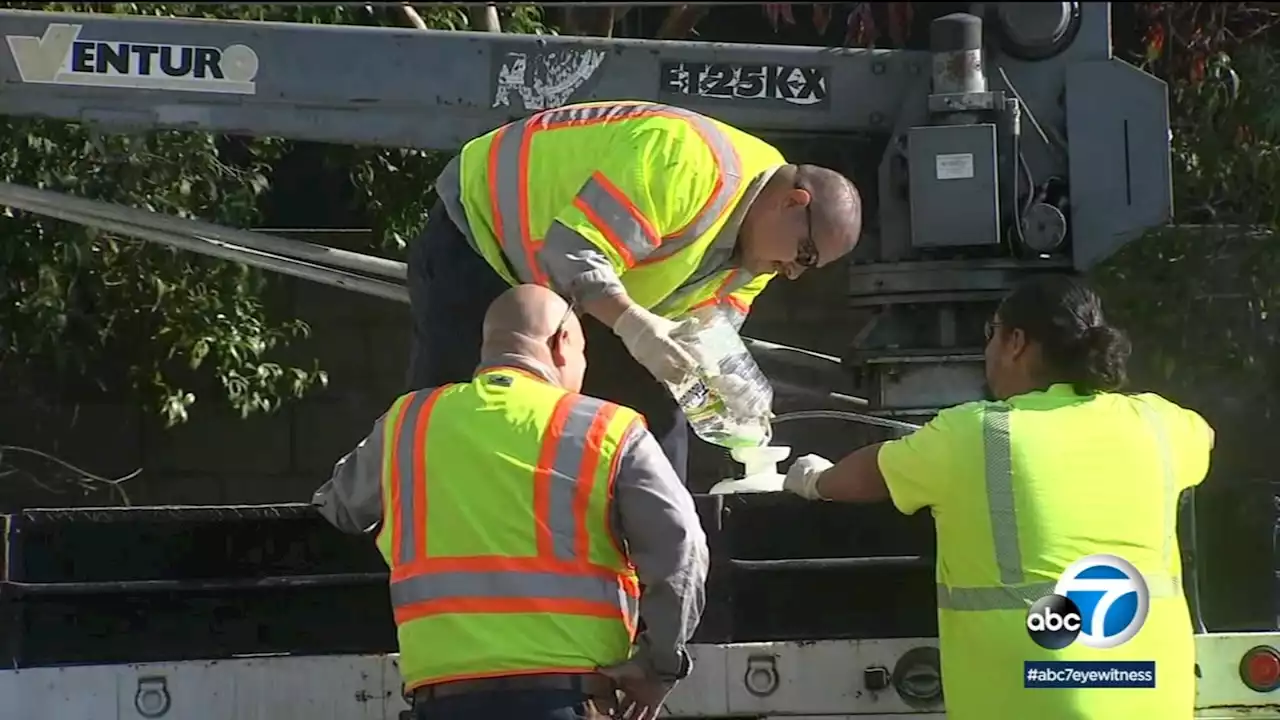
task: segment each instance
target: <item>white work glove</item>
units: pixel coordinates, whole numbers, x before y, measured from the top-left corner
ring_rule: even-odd
[[[631,355],[656,378],[674,384],[681,382],[695,366],[694,358],[670,336],[679,323],[650,312],[636,305],[632,305],[618,319],[612,329],[621,340]]]
[[[785,478],[783,488],[788,491],[808,500],[826,500],[817,492],[817,483],[823,472],[833,467],[833,463],[817,455],[810,454],[799,457],[791,466]]]

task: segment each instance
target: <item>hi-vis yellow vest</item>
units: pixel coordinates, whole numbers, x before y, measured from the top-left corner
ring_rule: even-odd
[[[611,101],[566,106],[538,113],[468,142],[460,152],[460,196],[472,237],[489,264],[510,283],[550,284],[539,253],[556,251],[557,233],[572,234],[565,242],[578,244],[583,237],[609,258],[630,297],[641,306],[668,317],[677,317],[695,306],[723,301],[742,315],[775,274],[752,276],[744,270],[719,268],[723,258],[708,258],[707,251],[723,233],[735,239],[742,218],[733,213],[752,180],[768,169],[786,164],[780,152],[760,139],[713,119],[682,108],[639,101]]]
[[[391,570],[390,594],[398,630],[401,672],[407,689],[453,680],[547,672],[582,673],[627,659],[635,632],[640,587],[633,568],[608,529],[617,451],[639,415],[624,407],[562,390],[516,368],[490,368],[468,382],[399,397],[387,415],[383,483],[383,522],[376,544]]]
[[[1176,531],[1179,492],[1203,479],[1211,433],[1200,417],[1155,395],[1077,395],[1067,383],[997,402],[975,402],[944,410],[922,431],[884,446],[878,461],[887,480],[899,483],[894,502],[913,506],[911,481],[929,474],[917,458],[942,477],[933,486],[932,509],[937,529],[939,634],[946,713],[951,720],[981,720],[992,717],[1049,720],[1192,720],[1195,693],[1194,642],[1187,604],[1180,587],[1181,563]],[[1148,616],[1134,638],[1114,648],[1091,648],[1078,641],[1062,649],[1045,649],[1033,641],[1027,631],[1028,607],[1039,598],[1052,594],[1066,567],[1095,553],[1120,556],[1141,571],[1149,591]],[[1155,688],[1029,688],[1023,664],[1030,661],[1075,663],[1154,660]]]

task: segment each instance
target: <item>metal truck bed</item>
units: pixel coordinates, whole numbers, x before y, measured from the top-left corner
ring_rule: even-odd
[[[401,720],[406,709],[393,654],[364,655],[279,656],[155,663],[55,667],[0,671],[0,720]],[[933,638],[887,640],[841,640],[806,643],[791,642],[693,646],[696,672],[679,686],[668,701],[664,717],[709,720],[892,720],[905,716],[941,720],[946,716],[937,704],[921,706],[899,691],[892,681],[899,659],[918,648],[933,648]],[[1195,717],[1199,720],[1274,720],[1280,717],[1280,703],[1243,685],[1238,672],[1241,656],[1254,646],[1280,643],[1276,634],[1245,633],[1196,636],[1200,677]]]
[[[5,566],[0,588],[5,655],[12,667],[226,658],[265,653],[316,654],[372,654],[393,652],[397,648],[387,595],[387,571],[369,538],[342,535],[305,504],[276,506],[128,508],[28,511],[7,516]],[[935,632],[931,519],[926,515],[907,518],[880,509],[810,503],[782,494],[749,496],[695,495],[713,552],[708,611],[696,639],[710,643],[931,636]],[[801,600],[812,610],[801,617],[783,611]]]

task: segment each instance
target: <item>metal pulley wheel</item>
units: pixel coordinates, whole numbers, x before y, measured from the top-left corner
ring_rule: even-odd
[[[1062,212],[1055,206],[1045,203],[1034,203],[1020,221],[1022,225],[1021,239],[1030,250],[1039,253],[1048,253],[1058,248],[1065,240],[1067,229],[1067,221]]]

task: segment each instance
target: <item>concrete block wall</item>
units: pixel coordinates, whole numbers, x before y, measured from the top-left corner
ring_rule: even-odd
[[[129,401],[98,398],[46,408],[28,400],[0,403],[0,445],[21,446],[52,454],[100,476],[117,478],[140,468],[141,474],[121,484],[132,504],[247,504],[307,501],[314,489],[326,480],[334,462],[357,443],[402,388],[407,357],[409,318],[406,306],[292,278],[281,278],[273,294],[282,316],[298,317],[310,324],[312,335],[286,351],[285,358],[317,358],[330,377],[330,386],[273,414],[242,419],[204,389],[188,423],[170,429]],[[775,282],[759,299],[746,331],[756,337],[836,353],[844,333],[832,330],[844,307],[842,264],[815,272],[802,283]],[[90,491],[73,484],[43,482],[62,492],[53,492],[16,473],[0,477],[0,511],[17,507],[111,505],[122,501],[102,486]],[[725,468],[725,453],[695,441],[693,470],[717,479]],[[358,248],[361,239],[346,233],[329,236],[308,234],[307,240],[341,247]],[[4,457],[46,476],[49,463],[8,453]]]
[[[27,447],[59,457],[93,474],[113,478],[141,469],[141,474],[121,484],[132,504],[248,504],[305,501],[326,478],[334,462],[357,442],[400,389],[407,346],[407,307],[292,278],[280,278],[271,295],[278,317],[297,317],[309,323],[313,334],[283,352],[282,359],[317,359],[330,376],[330,386],[273,414],[240,418],[208,389],[201,388],[189,422],[171,429],[127,399],[69,399],[52,406],[25,397],[0,403],[0,445]],[[94,490],[49,478],[51,463],[22,453],[7,452],[0,466],[16,466],[32,471],[40,481],[18,472],[0,476],[0,510],[18,507],[107,505],[121,503],[120,497],[99,485]],[[339,246],[353,245],[350,234],[327,237],[308,234],[310,241]]]

